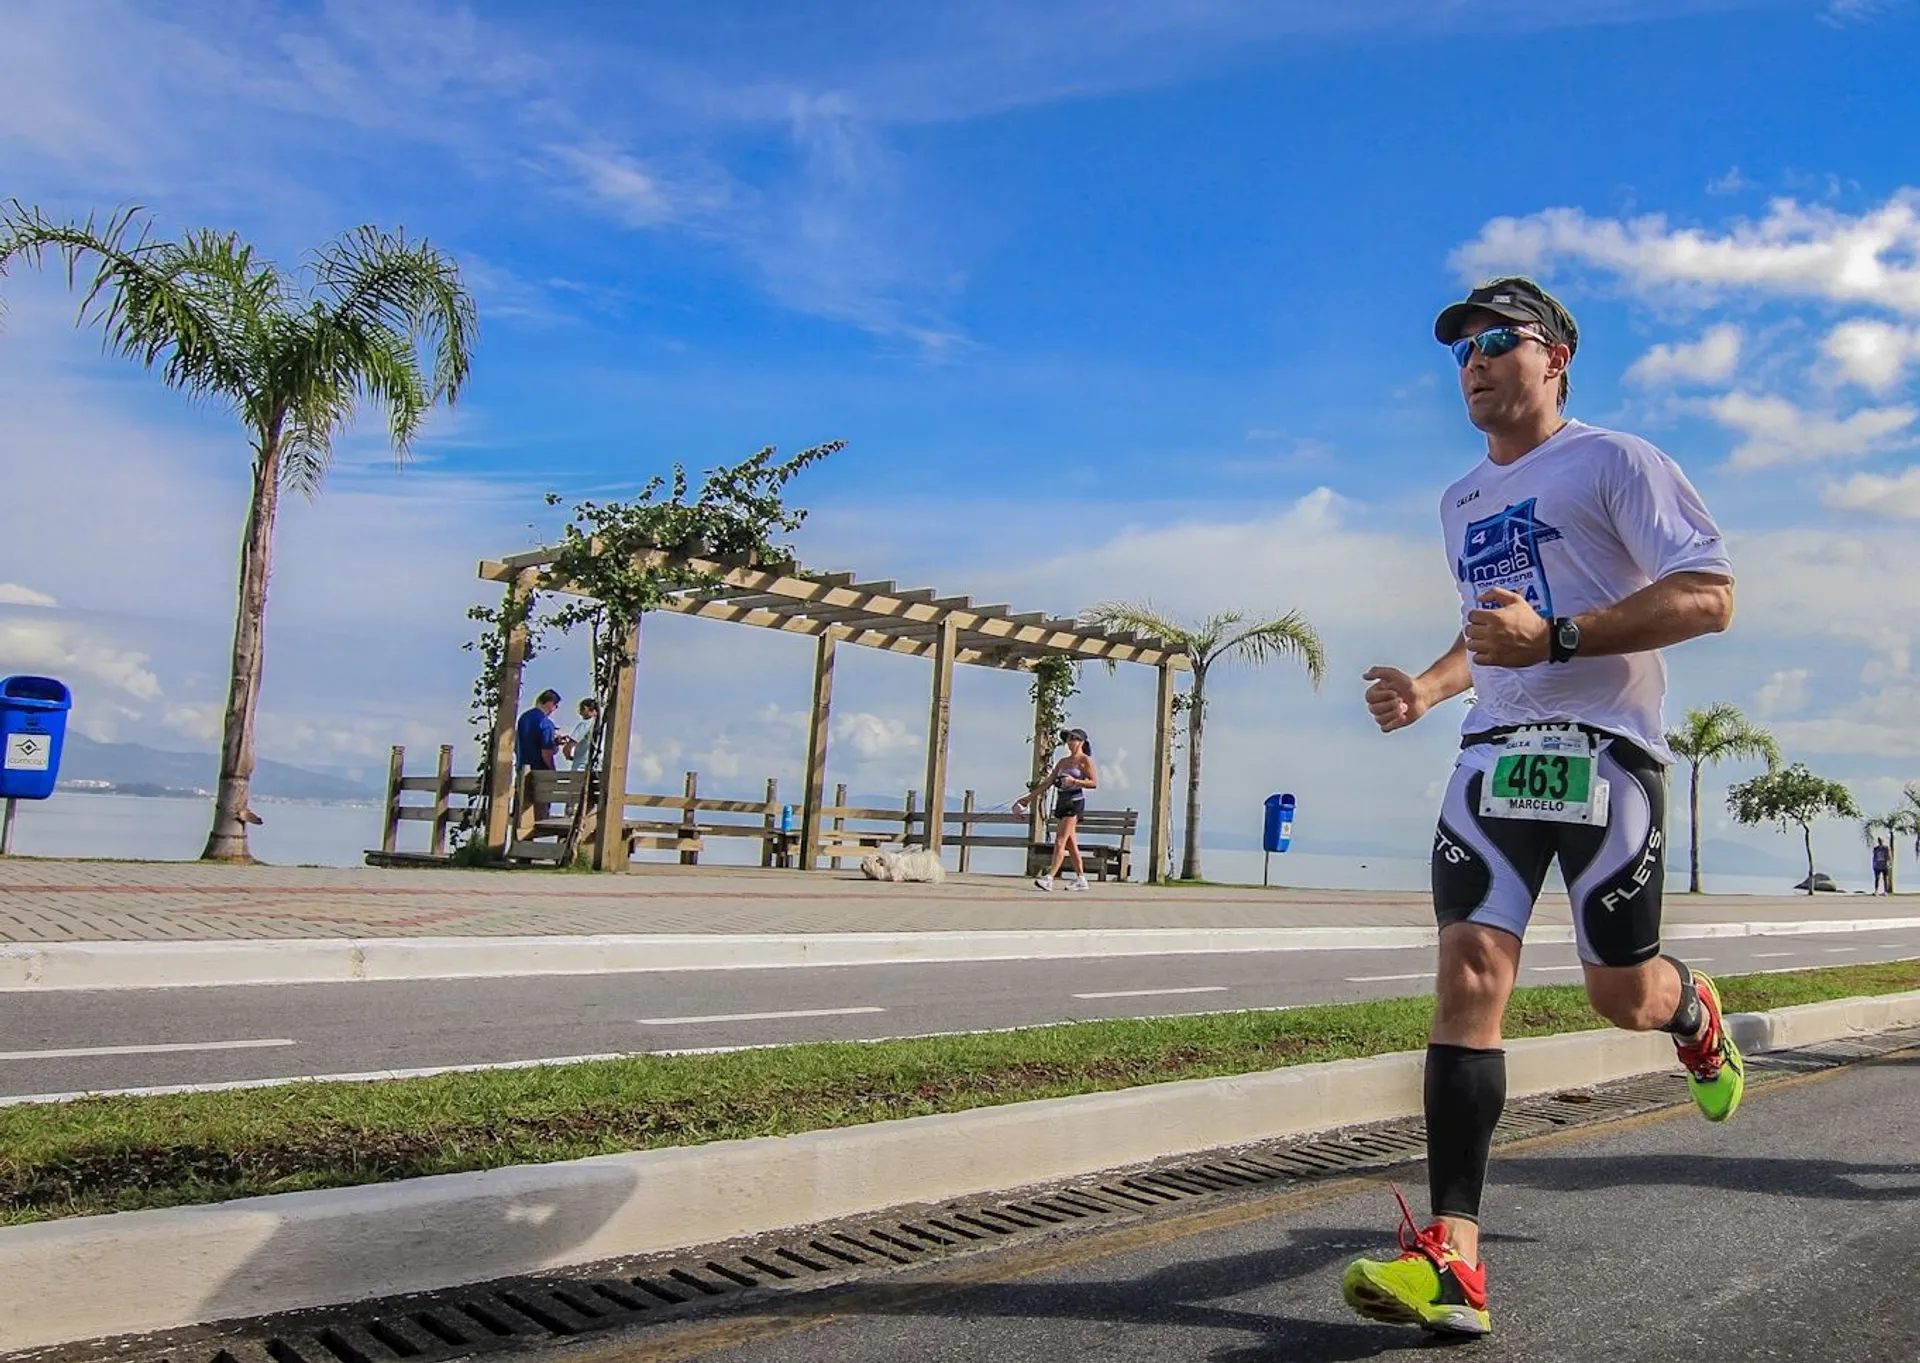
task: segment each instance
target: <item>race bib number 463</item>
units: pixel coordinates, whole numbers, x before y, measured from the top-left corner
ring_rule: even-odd
[[[1578,730],[1522,729],[1510,736],[1483,783],[1480,813],[1484,816],[1596,825],[1607,822],[1608,782],[1595,778],[1593,744],[1591,736]]]

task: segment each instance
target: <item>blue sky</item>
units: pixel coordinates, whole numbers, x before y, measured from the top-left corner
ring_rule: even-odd
[[[1209,818],[1237,828],[1273,787],[1311,789],[1326,838],[1420,849],[1455,715],[1390,741],[1367,733],[1353,678],[1372,661],[1421,666],[1452,634],[1433,500],[1480,452],[1429,324],[1436,308],[1494,269],[1533,269],[1560,291],[1583,324],[1572,414],[1641,431],[1682,460],[1730,533],[1743,586],[1736,632],[1674,655],[1673,705],[1734,699],[1877,808],[1920,771],[1914,558],[1920,546],[1920,178],[1911,161],[1920,6],[1893,0],[1245,3],[571,4],[221,4],[15,0],[0,58],[0,190],[64,215],[142,202],[163,228],[231,226],[283,258],[363,220],[423,233],[461,258],[483,311],[483,341],[469,399],[396,475],[370,428],[355,433],[320,501],[288,510],[273,601],[264,744],[284,760],[380,765],[387,742],[435,743],[461,734],[472,565],[552,529],[538,494],[609,495],[663,467],[845,437],[850,447],[801,485],[806,559],[1060,612],[1120,594],[1187,611],[1303,607],[1327,635],[1335,673],[1319,697],[1286,671],[1230,679],[1221,692]],[[243,445],[221,413],[195,412],[73,331],[59,281],[15,274],[0,340],[0,475],[43,487],[49,508],[0,552],[0,669],[63,669],[77,679],[95,732],[177,745],[206,741],[217,708],[244,478]],[[673,620],[658,629],[643,692],[642,769],[697,767],[745,786],[798,771],[805,646]],[[916,776],[925,669],[866,658],[846,691],[835,778],[885,790]],[[967,679],[955,779],[995,791],[1019,776],[1022,687],[990,676]],[[1144,683],[1089,674],[1079,713],[1109,730],[1140,795]],[[1316,774],[1364,756],[1371,780],[1342,788]]]

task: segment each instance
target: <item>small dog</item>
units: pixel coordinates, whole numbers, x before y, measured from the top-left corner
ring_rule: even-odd
[[[860,864],[861,871],[868,878],[874,881],[944,883],[946,873],[938,855],[925,849],[914,847],[895,853],[879,853],[866,857]]]

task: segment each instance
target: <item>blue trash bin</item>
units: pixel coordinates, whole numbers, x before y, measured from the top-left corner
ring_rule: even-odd
[[[1289,849],[1296,806],[1295,797],[1291,793],[1270,795],[1265,801],[1262,846],[1266,853],[1284,853]]]
[[[63,747],[65,726],[72,702],[70,690],[57,679],[25,675],[0,678],[0,798],[42,800],[54,794]]]

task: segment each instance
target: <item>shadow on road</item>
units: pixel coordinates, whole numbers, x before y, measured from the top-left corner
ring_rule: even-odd
[[[1560,1192],[1587,1192],[1627,1186],[1667,1185],[1717,1191],[1861,1202],[1905,1201],[1920,1197],[1920,1163],[1852,1163],[1840,1160],[1751,1157],[1688,1154],[1607,1158],[1526,1156],[1496,1162],[1489,1182]],[[1873,1186],[1862,1179],[1907,1179],[1901,1186]]]
[[[1315,1227],[1294,1231],[1289,1243],[1277,1247],[1169,1264],[1137,1277],[1090,1281],[1013,1282],[987,1285],[929,1299],[886,1302],[852,1309],[857,1314],[978,1321],[992,1319],[1079,1321],[1092,1326],[1134,1325],[1165,1330],[1232,1331],[1251,1338],[1224,1345],[1207,1356],[1212,1363],[1337,1363],[1378,1358],[1437,1345],[1426,1333],[1354,1319],[1326,1320],[1326,1314],[1346,1312],[1327,1277],[1358,1254],[1384,1253],[1393,1245],[1377,1225],[1361,1229]],[[1212,1303],[1268,1290],[1311,1278],[1309,1316],[1286,1316]],[[1526,1237],[1489,1236],[1488,1242],[1526,1242]]]

